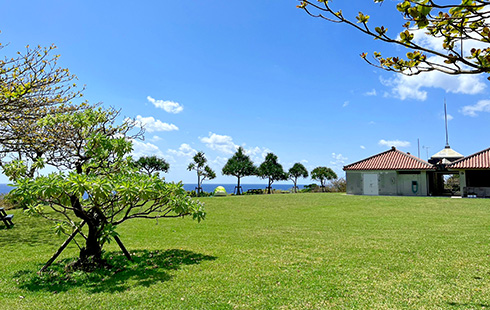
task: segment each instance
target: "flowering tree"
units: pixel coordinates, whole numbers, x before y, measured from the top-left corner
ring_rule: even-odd
[[[3,166],[4,172],[14,182],[15,188],[9,195],[26,206],[29,213],[42,216],[55,222],[57,232],[69,234],[75,231],[84,238],[85,244],[80,246],[80,255],[77,266],[86,269],[105,265],[102,256],[102,249],[105,243],[117,236],[116,228],[125,221],[136,218],[157,219],[190,215],[199,221],[205,217],[202,204],[187,196],[182,184],[167,183],[156,176],[140,172],[129,155],[132,150],[132,139],[139,135],[131,136],[127,135],[134,126],[128,121],[120,125],[114,124],[119,111],[97,108],[90,108],[74,113],[49,114],[35,122],[47,132],[47,151],[33,164],[35,171],[46,164],[59,168],[59,171],[43,176],[31,177],[27,172],[33,169],[27,162],[17,159]],[[60,141],[50,141],[56,134],[60,137]]]

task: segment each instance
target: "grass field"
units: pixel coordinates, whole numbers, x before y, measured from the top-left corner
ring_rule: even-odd
[[[0,304],[2,309],[481,309],[490,308],[490,200],[468,199],[397,197],[370,197],[320,194],[265,195],[201,199],[206,203],[207,217],[201,224],[186,218],[155,221],[137,220],[123,224],[119,229],[121,239],[136,258],[132,264],[125,261],[114,242],[105,249],[118,267],[110,271],[91,274],[74,273],[67,278],[60,272],[39,276],[35,273],[51,256],[63,241],[51,234],[51,224],[37,218],[28,218],[19,211],[13,211],[15,226],[11,229],[0,228]],[[77,256],[79,250],[71,244],[60,258],[66,260]]]

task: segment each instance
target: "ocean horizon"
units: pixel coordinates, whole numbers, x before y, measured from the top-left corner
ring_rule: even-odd
[[[230,184],[208,183],[210,184],[203,183],[202,186],[203,191],[208,192],[213,192],[216,187],[220,186],[224,187],[228,194],[234,193],[234,190],[237,184]],[[241,184],[242,189],[243,193],[250,189],[266,189],[267,184]],[[272,189],[281,190],[287,191],[293,188],[293,183],[289,184],[272,184]],[[197,184],[184,184],[184,189],[188,191],[196,190]],[[298,189],[303,189],[304,185],[298,183]]]
[[[215,188],[219,186],[223,186],[228,194],[233,193],[235,188],[236,184],[205,183],[203,183],[202,187],[205,192],[213,192]],[[243,192],[245,192],[250,189],[266,189],[267,184],[241,184]],[[293,188],[293,183],[289,184],[273,184],[271,188],[278,190],[283,190],[287,191]],[[0,184],[0,194],[7,194],[13,187],[6,184]],[[184,189],[188,191],[196,190],[197,184],[190,183],[188,184],[184,184]],[[299,189],[303,189],[305,185],[301,184],[297,184]]]

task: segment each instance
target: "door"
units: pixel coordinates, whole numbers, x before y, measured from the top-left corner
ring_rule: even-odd
[[[364,195],[377,195],[379,194],[378,183],[378,174],[363,174],[363,189]]]

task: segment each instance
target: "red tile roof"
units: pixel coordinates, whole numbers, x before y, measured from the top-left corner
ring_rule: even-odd
[[[446,167],[453,169],[490,169],[490,148],[484,150],[468,156],[464,158],[454,162]]]
[[[343,170],[347,171],[348,170],[435,170],[435,167],[431,164],[407,153],[400,151],[393,147],[392,149],[357,162],[344,166]]]

